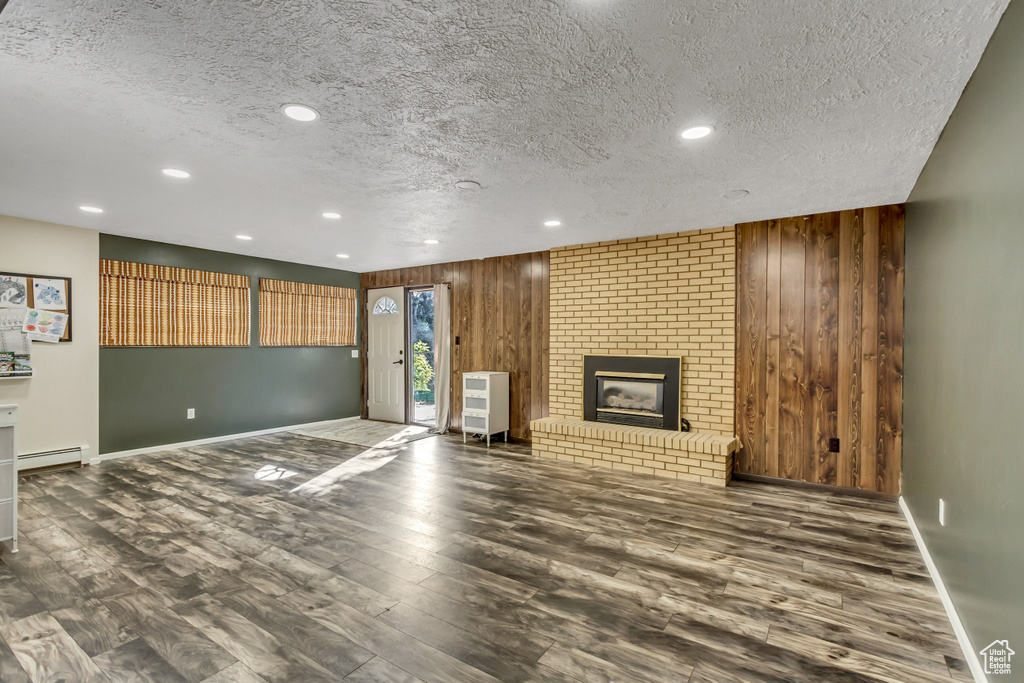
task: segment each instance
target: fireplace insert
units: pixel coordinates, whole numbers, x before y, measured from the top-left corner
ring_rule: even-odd
[[[661,427],[663,418],[664,386],[664,374],[612,372],[596,372],[595,377],[597,382],[596,401],[597,422],[613,422],[638,426]]]
[[[669,357],[631,356],[584,356],[584,419],[590,421],[673,430],[681,429],[680,398],[681,359]]]

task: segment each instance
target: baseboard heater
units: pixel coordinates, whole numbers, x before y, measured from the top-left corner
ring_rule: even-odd
[[[78,447],[46,451],[37,453],[18,455],[18,471],[22,471],[67,464],[76,464],[83,465],[89,462],[88,446],[84,445]]]

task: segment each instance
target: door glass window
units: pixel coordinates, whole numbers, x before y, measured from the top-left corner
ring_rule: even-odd
[[[385,314],[394,314],[398,313],[398,308],[396,302],[392,299],[388,297],[381,297],[376,303],[373,309],[373,313],[378,315]]]
[[[434,296],[433,289],[409,291],[409,316],[412,358],[412,363],[409,368],[410,380],[414,390],[413,415],[413,423],[432,424],[435,420],[435,401]]]

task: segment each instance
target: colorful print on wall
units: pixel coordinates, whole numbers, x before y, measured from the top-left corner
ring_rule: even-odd
[[[28,304],[28,287],[27,278],[9,275],[0,275],[0,307],[9,308],[26,308]]]
[[[64,280],[58,279],[53,279],[33,278],[33,291],[34,305],[35,309],[66,311],[68,307]]]
[[[64,333],[69,317],[67,313],[36,309],[27,309],[27,311],[22,331],[26,333],[32,341],[55,343],[59,342]]]

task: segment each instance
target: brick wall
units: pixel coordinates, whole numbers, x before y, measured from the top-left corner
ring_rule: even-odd
[[[683,356],[682,414],[696,430],[730,436],[734,435],[735,231],[730,227],[622,240],[552,249],[550,260],[550,366],[549,415],[582,419],[581,368],[584,354],[671,355]]]

